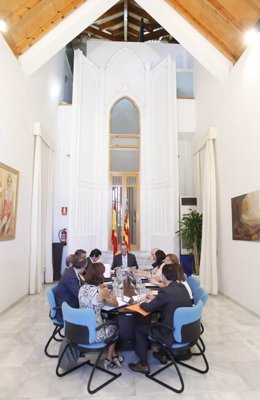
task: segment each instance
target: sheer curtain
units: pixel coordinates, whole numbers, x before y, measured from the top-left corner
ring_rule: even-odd
[[[197,188],[198,206],[199,210],[203,215],[203,227],[202,242],[200,266],[200,280],[202,285],[208,293],[214,294],[218,293],[217,260],[216,258],[217,244],[216,208],[216,182],[215,159],[214,142],[216,138],[216,132],[215,128],[210,128],[208,133],[195,151],[196,161],[196,172]]]
[[[41,132],[41,128],[39,123],[35,123],[33,127],[33,133],[35,137],[34,167],[33,174],[32,205],[31,232],[30,268],[29,291],[30,294],[40,293],[43,281],[49,282],[53,282],[52,253],[52,248],[51,244],[52,240],[52,157],[53,146],[49,138]]]

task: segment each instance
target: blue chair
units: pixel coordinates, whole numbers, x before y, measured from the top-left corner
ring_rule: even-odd
[[[205,306],[207,302],[208,298],[208,293],[200,286],[196,288],[195,289],[193,293],[194,304],[196,305],[200,301],[202,301],[203,305]],[[205,350],[205,344],[201,337],[199,339],[204,353]],[[201,335],[203,334],[204,330],[204,326],[202,322],[201,323]],[[200,355],[200,353],[195,353],[192,355]]]
[[[85,365],[90,365],[92,369],[89,377],[87,389],[90,394],[95,393],[119,377],[121,373],[117,374],[98,365],[102,355],[107,349],[109,345],[115,342],[118,338],[119,330],[117,321],[107,321],[97,328],[96,327],[96,316],[93,310],[87,309],[78,309],[70,307],[65,301],[62,305],[62,310],[64,322],[64,330],[67,343],[60,355],[56,369],[56,376],[61,377],[66,375]],[[63,372],[59,372],[63,357],[68,349],[68,347],[74,348],[76,350],[82,355],[83,353],[98,352],[98,355],[94,364],[90,362],[90,360],[85,361]],[[105,342],[101,342],[95,343],[97,330],[101,329],[101,328],[111,324],[116,326],[115,333],[110,339]],[[91,389],[91,383],[96,369],[100,370],[112,376],[112,378],[110,378],[98,386],[94,389]]]
[[[173,334],[174,343],[170,346],[153,336],[153,328],[151,328],[151,334],[149,337],[150,341],[157,343],[166,353],[170,362],[163,367],[161,367],[154,372],[146,375],[146,377],[154,381],[176,393],[181,393],[184,389],[184,383],[178,364],[203,374],[207,373],[209,369],[209,366],[203,350],[200,345],[199,340],[201,332],[200,321],[203,309],[203,302],[199,300],[198,304],[192,307],[181,307],[176,310],[173,317]],[[175,360],[172,351],[176,354],[181,351],[186,350],[190,350],[194,345],[199,349],[199,353],[202,357],[205,365],[204,369],[200,369],[192,365],[183,362]],[[162,372],[167,368],[171,367],[172,365],[174,366],[179,378],[181,386],[178,388],[172,386],[155,377],[158,374]],[[162,326],[167,330],[166,324],[155,323],[154,326]],[[167,328],[172,330],[170,326]]]
[[[203,288],[199,286],[199,287],[194,290],[193,293],[194,304],[196,305],[200,299],[203,303],[203,305],[206,305],[208,298],[208,293]]]
[[[44,351],[46,355],[47,356],[51,358],[58,358],[58,354],[54,355],[48,352],[48,348],[52,340],[55,340],[56,342],[60,342],[63,340],[64,336],[61,332],[62,329],[64,324],[56,319],[57,308],[56,303],[55,297],[54,295],[57,285],[56,285],[49,289],[47,293],[47,297],[50,307],[49,317],[51,318],[52,322],[54,325],[54,329],[51,336],[50,337],[45,346]]]
[[[191,275],[187,277],[187,282],[189,285],[192,291],[193,294],[195,290],[199,287],[200,287],[200,282],[199,278],[192,275]]]

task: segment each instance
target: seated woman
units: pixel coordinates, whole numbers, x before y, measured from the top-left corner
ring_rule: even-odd
[[[152,264],[153,268],[152,270],[146,270],[140,269],[139,271],[135,271],[135,274],[138,276],[143,276],[148,278],[148,280],[151,276],[151,274],[153,278],[158,278],[156,279],[160,280],[162,273],[162,269],[166,255],[163,250],[157,249],[154,254],[154,256],[155,262]]]
[[[104,285],[104,275],[105,268],[103,264],[98,262],[94,264],[90,264],[84,276],[85,282],[80,288],[79,293],[79,307],[92,309],[96,315],[96,327],[100,326],[105,320],[102,319],[101,313],[102,305],[107,304],[117,307],[118,303],[112,292]],[[118,354],[115,349],[115,342],[109,346],[106,358],[105,357],[104,364],[105,368],[114,368],[121,367],[124,357]],[[110,327],[109,325],[97,331],[97,335],[96,342],[104,341],[112,336],[115,331],[115,326],[111,325]]]
[[[179,261],[179,258],[174,254],[167,254],[164,262],[161,268],[159,268],[155,276],[154,277],[152,276],[149,280],[150,282],[155,284],[160,287],[164,287],[164,285],[161,280],[162,274],[162,269],[163,265],[168,264],[174,264],[177,266],[178,272],[178,277],[177,281],[185,286],[189,294],[191,299],[193,299],[192,291],[185,278],[184,272],[182,267]]]

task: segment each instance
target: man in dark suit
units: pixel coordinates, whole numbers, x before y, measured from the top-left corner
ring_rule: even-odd
[[[72,266],[72,267],[66,269],[63,274],[60,280],[54,293],[57,307],[57,312],[56,317],[61,323],[63,320],[61,307],[63,302],[67,302],[71,307],[75,308],[79,308],[78,295],[81,284],[81,280],[80,275],[84,270],[86,266],[86,260],[80,261],[76,260]]]
[[[111,268],[113,270],[114,268],[122,266],[127,267],[131,267],[136,266],[137,269],[138,267],[138,266],[136,258],[134,254],[128,252],[127,244],[125,243],[123,243],[120,245],[120,249],[121,253],[114,256],[113,261]]]
[[[140,304],[141,308],[149,312],[160,311],[160,317],[159,322],[168,325],[169,327],[173,327],[173,315],[176,309],[180,307],[191,307],[192,303],[186,287],[181,283],[177,282],[178,276],[178,270],[176,264],[165,264],[162,270],[162,281],[166,286],[158,290],[158,296],[149,295],[145,301]],[[150,369],[147,360],[147,350],[148,336],[150,332],[151,325],[148,323],[142,324],[136,326],[136,331],[135,335],[136,339],[135,347],[135,351],[139,358],[138,363],[131,363],[128,365],[131,370],[135,372],[145,373],[149,373]],[[152,337],[161,338],[168,345],[173,345],[173,332],[164,327],[154,327],[152,331]]]

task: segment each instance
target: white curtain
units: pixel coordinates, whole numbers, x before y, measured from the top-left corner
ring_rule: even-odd
[[[45,253],[45,283],[53,283],[53,277],[52,254],[52,234],[53,208],[52,206],[53,202],[53,183],[52,178],[53,174],[52,167],[52,158],[53,152],[49,147],[48,152],[48,164],[47,187],[46,210],[46,216],[45,235],[46,239],[45,246],[46,246]]]
[[[45,270],[45,282],[53,282],[52,251],[52,163],[52,150],[53,146],[50,144],[50,140],[46,136],[42,134],[39,123],[34,124],[35,145],[33,178],[32,201],[31,243],[30,256],[30,268],[29,291],[30,294],[40,293],[44,277]],[[45,155],[47,150],[47,162]]]
[[[201,254],[200,267],[200,278],[201,284],[209,294],[218,294],[217,259],[216,253],[217,251],[217,237],[216,214],[216,179],[215,162],[214,141],[216,138],[216,133],[214,128],[211,128],[207,136],[198,147],[195,153],[196,155],[197,194],[198,200],[199,210],[203,215],[203,228]]]
[[[32,203],[31,240],[30,265],[30,272],[29,293],[31,294],[40,293],[41,289],[41,244],[40,240],[41,236],[41,163],[42,141],[40,136],[36,134],[35,139],[35,146],[34,165],[33,180]]]

